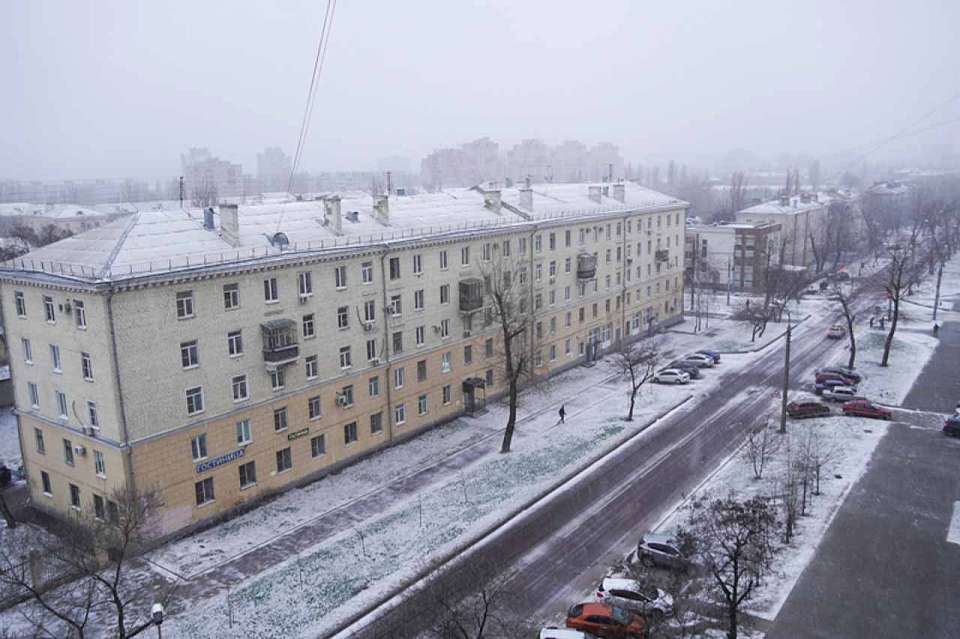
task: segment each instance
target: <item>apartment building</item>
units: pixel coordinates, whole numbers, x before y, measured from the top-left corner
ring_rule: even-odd
[[[759,292],[764,291],[765,271],[768,266],[778,267],[781,241],[781,224],[765,223],[718,223],[710,225],[690,225],[686,226],[685,273],[688,282],[696,282],[697,286],[736,291]]]
[[[146,211],[48,246],[1,266],[0,293],[11,359],[21,444],[33,504],[58,515],[81,511],[111,517],[110,491],[124,484],[157,491],[163,503],[160,534],[171,534],[229,513],[267,494],[312,480],[376,450],[465,413],[470,414],[503,390],[496,326],[489,321],[484,278],[493,263],[515,264],[533,310],[529,340],[538,374],[551,374],[595,356],[620,340],[680,319],[686,203],[632,184],[547,184],[506,189],[474,188],[403,197],[352,195],[252,206],[222,205],[219,211]]]
[[[808,267],[815,261],[815,249],[823,246],[830,200],[826,195],[817,193],[803,193],[798,195],[785,196],[773,201],[757,203],[736,213],[736,222],[751,224],[767,223],[781,225],[784,263],[791,266]]]

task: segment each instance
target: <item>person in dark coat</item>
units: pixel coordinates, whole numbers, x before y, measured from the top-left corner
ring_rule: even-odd
[[[560,423],[565,423],[565,415],[566,413],[564,404],[563,406],[562,404],[558,412],[559,414],[560,419]]]

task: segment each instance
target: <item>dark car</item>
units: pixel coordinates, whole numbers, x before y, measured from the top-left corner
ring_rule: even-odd
[[[848,415],[889,420],[892,419],[892,412],[868,400],[857,400],[844,403],[842,408],[844,415]]]
[[[822,384],[826,382],[835,380],[845,385],[849,385],[850,381],[850,378],[838,373],[832,372],[818,372],[815,376],[815,382],[818,384]]]
[[[697,353],[709,356],[713,359],[715,364],[721,362],[721,354],[715,351],[706,349],[702,349],[695,352]]]
[[[683,360],[675,360],[664,368],[667,368],[679,369],[687,373],[691,379],[699,379],[703,376],[699,366],[691,362]]]
[[[815,384],[814,390],[817,395],[821,395],[824,390],[833,388],[839,386],[847,386],[847,382],[843,380],[831,379],[830,380],[826,380],[820,383]]]
[[[956,414],[947,418],[944,423],[943,432],[944,434],[949,436],[960,437],[960,414]]]
[[[829,373],[842,376],[848,379],[854,385],[858,385],[862,380],[862,376],[858,373],[850,369],[837,366],[832,367],[823,367],[816,369],[815,373],[818,375],[825,373]]]
[[[829,407],[818,402],[790,402],[787,406],[787,413],[792,417],[800,419],[827,416],[832,413]]]

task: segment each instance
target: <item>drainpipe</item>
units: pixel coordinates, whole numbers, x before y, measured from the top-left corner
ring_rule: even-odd
[[[120,411],[122,442],[122,448],[125,462],[124,471],[128,489],[135,491],[136,485],[133,472],[132,451],[129,441],[128,430],[118,360],[115,328],[112,308],[113,288],[108,291],[106,298],[107,317],[110,337],[111,355],[113,362],[116,400]]]
[[[392,410],[392,393],[391,372],[392,368],[390,359],[389,322],[386,285],[386,271],[385,267],[386,259],[389,253],[389,245],[384,244],[380,255],[381,275],[381,287],[383,322],[383,349],[385,364],[385,377],[384,382],[386,405],[387,442],[393,441],[394,431],[394,418]]]

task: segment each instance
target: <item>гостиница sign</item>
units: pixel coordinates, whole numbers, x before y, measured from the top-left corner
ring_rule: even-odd
[[[196,469],[196,473],[202,473],[211,469],[243,457],[245,453],[245,448],[240,448],[232,452],[197,464]]]

